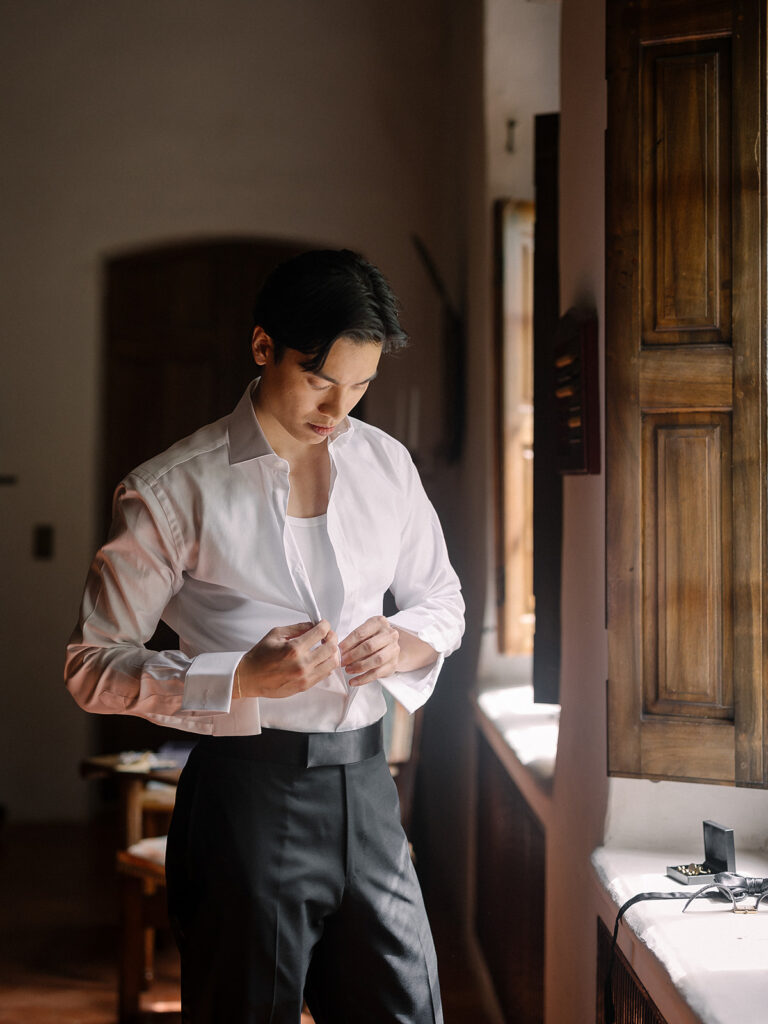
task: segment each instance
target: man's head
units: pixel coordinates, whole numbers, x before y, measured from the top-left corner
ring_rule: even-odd
[[[407,344],[407,336],[400,326],[396,298],[381,272],[357,254],[345,249],[341,250],[317,250],[306,252],[283,263],[272,272],[261,289],[254,306],[254,331],[260,327],[273,342],[275,361],[280,362],[287,348],[302,353],[301,367],[312,372],[322,369],[333,343],[341,337],[354,341],[380,343],[383,354],[402,348]]]

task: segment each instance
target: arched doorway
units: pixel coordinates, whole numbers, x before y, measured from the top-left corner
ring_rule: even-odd
[[[263,279],[277,264],[312,245],[258,239],[195,242],[156,247],[108,259],[105,269],[104,342],[101,448],[101,506],[99,543],[109,527],[112,494],[117,483],[135,466],[201,426],[230,412],[255,373],[249,348],[252,303]],[[99,750],[149,749],[178,734],[133,716],[107,716],[99,717]],[[148,646],[158,649],[177,647],[176,636],[162,622]]]

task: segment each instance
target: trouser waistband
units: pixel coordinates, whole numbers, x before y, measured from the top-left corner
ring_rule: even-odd
[[[331,733],[304,733],[270,728],[264,729],[260,734],[248,736],[203,736],[198,743],[198,748],[206,754],[224,756],[310,768],[314,767],[351,764],[368,759],[383,750],[382,720],[361,729]]]

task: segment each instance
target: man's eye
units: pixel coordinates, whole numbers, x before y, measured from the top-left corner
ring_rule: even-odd
[[[326,390],[331,386],[318,380],[310,380],[309,382],[311,387],[315,390]]]

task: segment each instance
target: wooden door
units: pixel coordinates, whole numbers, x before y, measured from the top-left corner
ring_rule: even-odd
[[[764,177],[764,4],[751,0],[666,2],[662,0],[612,0],[608,4],[608,106],[606,206],[606,400],[609,675],[609,770],[621,774],[763,785],[765,780],[763,747],[764,669],[765,486]]]
[[[225,241],[163,247],[114,258],[106,264],[104,382],[102,396],[102,496],[101,541],[109,525],[112,495],[119,480],[135,466],[201,426],[230,412],[255,374],[250,351],[251,309],[261,282],[279,262],[311,246],[263,241]],[[154,747],[167,738],[179,739],[178,731],[162,729],[142,719],[125,716],[100,717],[99,749],[108,751]],[[158,650],[176,646],[177,637],[163,623],[149,645]]]

